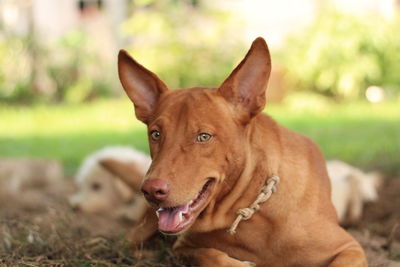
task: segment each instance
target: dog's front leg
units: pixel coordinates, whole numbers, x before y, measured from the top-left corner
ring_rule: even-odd
[[[368,265],[365,259],[365,257],[363,251],[358,246],[353,248],[348,248],[339,253],[334,259],[328,266],[331,267],[346,267],[350,266],[355,267],[367,267]]]
[[[195,264],[201,267],[217,266],[222,267],[248,267],[257,266],[253,263],[248,261],[241,261],[233,258],[229,256],[225,253],[219,250],[212,248],[198,248],[182,247],[174,248],[175,255],[191,264]]]
[[[152,236],[157,230],[158,228],[158,219],[155,212],[154,208],[150,207],[146,207],[146,210],[143,215],[142,219],[140,219],[137,225],[132,228],[128,234],[127,238],[129,241],[132,247],[134,248],[142,243]]]

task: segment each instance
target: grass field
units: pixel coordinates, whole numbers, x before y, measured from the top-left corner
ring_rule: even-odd
[[[77,105],[38,106],[30,107],[0,106],[0,157],[14,157],[29,156],[59,159],[64,163],[68,174],[73,174],[81,161],[87,154],[107,145],[132,145],[141,150],[148,152],[145,126],[135,119],[132,104],[126,99],[112,99]],[[339,158],[367,169],[379,169],[391,174],[400,172],[400,102],[389,102],[378,104],[371,104],[362,102],[343,104],[311,103],[295,104],[273,104],[267,106],[266,112],[282,124],[289,128],[302,133],[310,137],[320,145],[327,158]]]

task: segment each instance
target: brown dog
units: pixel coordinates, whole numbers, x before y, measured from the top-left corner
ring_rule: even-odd
[[[168,234],[180,234],[173,250],[175,254],[201,266],[263,266],[367,266],[362,248],[347,232],[338,225],[338,219],[330,199],[330,186],[323,156],[318,148],[312,141],[277,124],[269,117],[261,113],[266,102],[265,91],[271,68],[270,56],[266,43],[262,38],[258,38],[253,43],[247,55],[218,89],[198,87],[182,90],[171,90],[154,74],[136,62],[123,50],[119,55],[119,74],[123,87],[134,104],[137,118],[148,125],[150,149],[153,162],[145,178],[142,189],[147,200],[158,207],[158,229]],[[259,196],[262,188],[270,178],[277,176],[281,179],[276,191],[248,220],[241,221],[233,235],[227,232],[237,217],[237,210],[250,206]]]

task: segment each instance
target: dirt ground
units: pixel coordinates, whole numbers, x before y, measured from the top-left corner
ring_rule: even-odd
[[[67,203],[67,195],[73,191],[73,187],[70,181],[65,181],[58,191],[32,190],[17,197],[6,193],[0,193],[0,266],[183,266],[172,255],[170,248],[173,238],[157,235],[137,250],[136,254],[132,253],[129,246],[123,236],[129,228],[129,223],[119,221],[103,215],[94,215],[90,216],[72,212]],[[370,266],[382,267],[389,266],[400,266],[400,178],[387,179],[380,192],[380,198],[378,202],[367,205],[361,222],[348,228],[350,232],[363,246],[366,252]]]

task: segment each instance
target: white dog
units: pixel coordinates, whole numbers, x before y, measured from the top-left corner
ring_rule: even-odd
[[[67,195],[69,188],[64,177],[64,172],[62,164],[56,160],[33,158],[4,158],[0,160],[0,205],[2,209],[8,207],[12,209],[17,207],[26,210],[35,210],[48,207],[55,195]]]
[[[327,161],[327,167],[329,175],[331,181],[332,191],[331,197],[341,223],[346,222],[355,222],[361,218],[363,205],[366,202],[372,202],[378,199],[377,189],[379,188],[382,178],[380,174],[376,173],[366,173],[344,162],[336,160]]]
[[[34,189],[44,189],[42,188],[57,186],[59,182],[63,180],[64,176],[63,166],[58,162],[54,160],[41,159],[35,158],[5,158],[0,160],[0,187],[2,191],[11,194],[23,194],[24,191]]]
[[[137,182],[140,183],[151,163],[150,157],[141,152],[128,147],[114,146],[116,147],[107,147],[90,155],[84,160],[75,177],[75,181],[78,187],[78,192],[74,195],[70,197],[69,202],[73,208],[84,212],[93,213],[103,213],[111,211],[118,216],[122,216],[132,220],[136,220],[142,215],[145,205],[145,201],[140,192],[136,192],[124,182],[102,166],[102,161],[113,160],[117,162],[121,162],[131,167],[132,172],[137,174]]]

